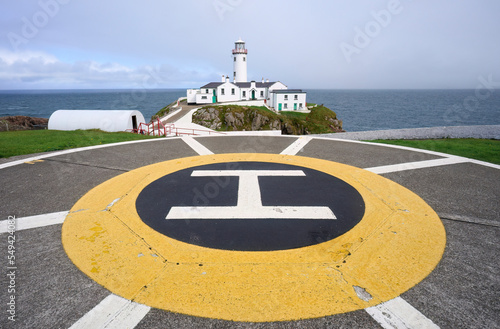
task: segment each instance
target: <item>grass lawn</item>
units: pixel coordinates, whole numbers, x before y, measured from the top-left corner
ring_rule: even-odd
[[[285,117],[292,118],[296,118],[302,120],[306,120],[308,113],[295,112],[289,111],[283,111],[279,113],[279,114]]]
[[[373,142],[398,145],[423,149],[439,152],[471,158],[496,164],[500,164],[500,140],[476,139],[431,139],[429,140],[374,140]]]
[[[57,131],[53,130],[28,130],[24,131],[12,131],[0,132],[0,158],[6,158],[12,156],[53,151],[81,147],[135,140],[155,138],[151,136],[146,136],[124,132],[112,133],[105,132],[98,130]]]

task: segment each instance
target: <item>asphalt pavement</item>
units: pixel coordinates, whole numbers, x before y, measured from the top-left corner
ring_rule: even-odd
[[[0,282],[3,310],[0,316],[0,328],[93,328],[97,325],[103,328],[127,326],[133,328],[388,328],[500,328],[500,189],[500,166],[434,152],[384,145],[321,137],[212,136],[208,137],[176,137],[17,157],[1,163],[1,244],[3,273]],[[328,310],[325,300],[297,299],[298,318],[273,320],[272,314],[262,314],[266,321],[241,320],[207,303],[208,313],[193,311],[187,305],[184,311],[171,310],[124,299],[118,296],[114,286],[95,280],[64,248],[61,236],[67,213],[95,187],[128,184],[128,178],[124,181],[119,177],[134,177],[133,173],[143,171],[145,166],[156,165],[169,161],[167,167],[183,166],[201,156],[206,162],[213,153],[214,157],[224,156],[239,158],[233,154],[258,154],[259,161],[287,155],[282,161],[313,161],[315,170],[324,166],[354,172],[352,185],[366,187],[366,191],[377,188],[379,176],[398,189],[386,191],[385,201],[402,195],[391,195],[391,191],[405,191],[422,199],[437,214],[439,223],[445,229],[444,252],[432,270],[410,288],[388,300],[383,298],[384,293],[370,295],[370,291],[357,287],[354,291],[360,299],[352,302],[357,305],[364,305],[364,296],[380,298],[381,304],[346,312],[336,312],[334,307],[329,315],[311,317],[306,314],[314,314],[315,303]],[[399,266],[401,270],[421,260],[417,254],[408,254]],[[285,275],[279,262],[273,263],[275,284],[279,284]],[[244,289],[246,298],[264,293],[249,287]],[[396,291],[399,281],[384,281],[388,291]],[[427,238],[407,232],[408,236],[420,243]],[[227,281],[240,279],[237,274],[226,276]],[[176,297],[176,291],[171,291],[164,299]],[[428,248],[433,249],[433,241],[426,241]],[[205,271],[219,268],[205,265]],[[336,243],[334,239],[318,244]],[[113,248],[101,250],[114,254]],[[198,303],[193,309],[204,308]],[[92,248],[102,248],[89,242]],[[354,267],[363,268],[363,262]],[[420,249],[420,253],[426,254],[427,250]],[[301,315],[300,309],[309,310]],[[336,303],[334,297],[327,302]]]

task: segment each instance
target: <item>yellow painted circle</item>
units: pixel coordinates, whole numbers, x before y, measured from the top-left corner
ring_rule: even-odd
[[[133,301],[166,310],[196,316],[229,320],[257,322],[294,320],[319,317],[348,312],[373,306],[396,297],[417,284],[433,270],[440,260],[444,251],[446,240],[445,230],[438,216],[421,198],[405,188],[383,177],[361,169],[324,160],[295,156],[264,154],[220,154],[185,158],[146,166],[118,176],[94,188],[78,201],[67,216],[62,229],[62,241],[67,254],[77,267],[94,280],[116,294]],[[142,222],[135,208],[136,199],[141,191],[152,182],[166,175],[180,170],[207,164],[252,161],[289,164],[321,171],[347,182],[361,194],[365,203],[365,216],[353,229],[337,238],[320,244],[302,248],[278,251],[256,252],[231,251],[206,248],[177,241],[159,233]]]

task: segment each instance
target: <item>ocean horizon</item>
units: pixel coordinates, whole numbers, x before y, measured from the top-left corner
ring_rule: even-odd
[[[346,131],[360,131],[447,126],[491,125],[500,124],[500,90],[448,89],[304,89],[307,93],[307,102],[321,104],[336,112],[338,118],[343,121],[343,126]],[[0,90],[0,117],[19,115],[47,118],[55,111],[60,109],[120,110],[139,110],[147,120],[165,106],[186,95],[186,89],[63,89],[61,90]]]

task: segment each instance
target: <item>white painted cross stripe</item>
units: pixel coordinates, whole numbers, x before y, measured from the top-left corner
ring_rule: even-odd
[[[336,217],[329,207],[307,207],[271,206],[263,206],[258,178],[265,176],[305,176],[303,170],[211,170],[209,171],[193,171],[191,176],[196,177],[200,177],[235,176],[239,177],[238,198],[237,206],[215,207],[172,207],[166,217],[167,220],[174,219],[266,219],[270,218],[277,219],[336,219]]]
[[[365,170],[370,171],[377,174],[382,174],[402,171],[434,167],[439,166],[456,164],[468,162],[471,160],[465,158],[459,157],[449,157],[449,158],[421,161],[411,162],[391,165],[375,167],[365,168]]]
[[[279,206],[262,206],[258,207],[244,206],[232,206],[228,207],[214,206],[212,207],[172,207],[165,219],[167,220],[206,219],[326,219],[335,220],[336,218],[333,212],[327,207],[301,207]]]
[[[114,328],[118,329],[127,328],[131,329],[136,327],[139,322],[144,318],[151,308],[141,304],[135,303],[121,297],[111,294],[104,299],[96,306],[70,327],[70,329],[82,329],[93,328],[110,329]]]
[[[209,155],[214,154],[214,153],[190,136],[185,136],[181,138],[181,139],[196,152],[200,155]]]
[[[69,212],[66,211],[59,212],[39,215],[19,218],[15,218],[15,231],[17,231],[34,228],[41,227],[58,224],[62,224]],[[0,221],[0,234],[8,232],[8,226],[9,220]]]
[[[300,137],[284,150],[279,154],[286,155],[295,155],[303,149],[312,139],[311,137]]]
[[[385,329],[440,329],[437,325],[400,297],[398,297],[373,307],[364,310],[371,316]]]

